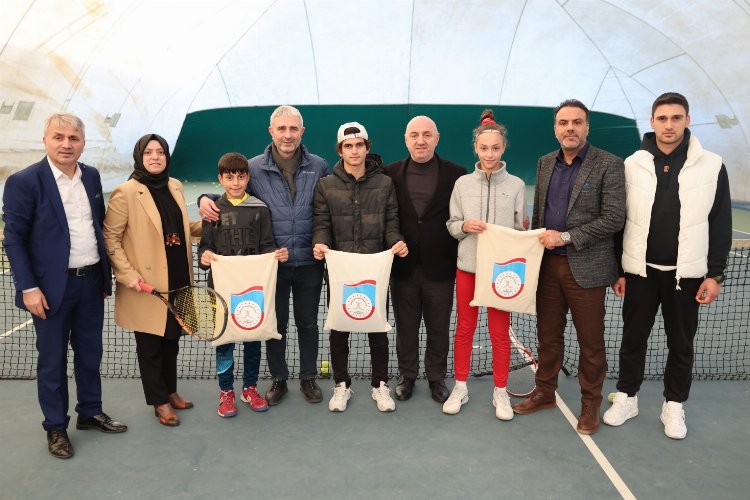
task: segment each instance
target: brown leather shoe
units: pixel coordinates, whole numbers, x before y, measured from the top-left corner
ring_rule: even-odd
[[[514,413],[521,414],[530,414],[540,410],[556,408],[556,399],[554,394],[550,396],[545,394],[535,388],[530,395],[518,403],[512,406]]]
[[[71,443],[68,437],[66,430],[62,429],[53,430],[47,431],[48,448],[51,455],[56,458],[65,459],[71,458],[74,454],[74,451]]]
[[[169,402],[171,406],[175,409],[179,409],[180,410],[193,408],[194,406],[192,402],[184,399],[176,392],[169,395]]]
[[[581,434],[587,434],[585,435],[596,433],[599,429],[600,422],[599,415],[599,408],[585,403],[582,406],[581,411],[576,430]]]
[[[159,420],[162,425],[174,427],[180,424],[179,418],[175,412],[173,411],[172,406],[168,403],[160,405],[154,405],[155,415]]]

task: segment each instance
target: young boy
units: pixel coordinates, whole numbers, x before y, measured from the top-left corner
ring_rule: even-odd
[[[246,190],[249,180],[249,170],[247,158],[238,153],[227,153],[220,158],[218,165],[218,180],[226,191],[216,203],[221,209],[220,219],[215,222],[203,221],[203,232],[199,247],[200,267],[209,270],[215,255],[253,255],[275,252],[278,262],[285,262],[289,256],[286,248],[276,249],[274,241],[269,210],[263,202],[247,194]],[[232,417],[236,415],[235,396],[233,389],[234,383],[234,342],[216,347],[216,364],[220,391],[218,413],[221,417]],[[241,400],[249,405],[253,411],[259,412],[268,410],[267,401],[259,394],[256,387],[259,371],[261,351],[261,341],[243,342],[244,358],[243,386]],[[213,275],[209,272],[209,286],[213,286]]]

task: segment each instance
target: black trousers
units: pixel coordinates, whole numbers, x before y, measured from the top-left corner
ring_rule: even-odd
[[[668,353],[664,376],[664,396],[667,401],[683,402],[688,399],[692,378],[694,356],[693,341],[697,330],[699,305],[695,298],[703,278],[682,278],[679,284],[680,290],[676,289],[675,271],[661,271],[647,266],[647,278],[626,273],[626,292],[623,307],[623,318],[624,324],[622,344],[619,352],[620,372],[617,387],[618,391],[633,395],[638,392],[643,381],[648,342],[660,304],[662,310],[668,349]]]
[[[286,360],[286,347],[289,316],[289,296],[291,291],[293,302],[294,316],[297,332],[299,359],[299,376],[300,380],[315,378],[317,374],[318,345],[319,335],[317,317],[323,278],[323,264],[313,264],[303,266],[278,268],[275,302],[278,331],[283,337],[279,340],[274,339],[266,341],[266,353],[268,368],[273,379],[278,380],[287,380],[289,376],[288,366]]]
[[[179,350],[179,338],[168,338],[136,331],[135,335],[137,355],[145,398],[148,405],[161,405],[169,402],[169,395],[177,391],[177,357]]]
[[[396,343],[399,371],[402,377],[415,380],[419,374],[419,330],[423,317],[426,329],[426,347],[424,355],[424,367],[428,381],[444,380],[447,370],[447,360],[450,344],[450,322],[453,305],[455,280],[433,281],[425,279],[422,267],[418,265],[408,279],[392,279],[391,284],[391,292],[397,332]]]
[[[330,352],[334,381],[337,384],[345,381],[348,388],[351,384],[351,378],[348,372],[349,350],[349,332],[344,332],[335,330],[331,330],[330,337]],[[372,387],[379,387],[381,381],[388,382],[389,344],[387,334],[383,333],[368,333],[372,374]]]

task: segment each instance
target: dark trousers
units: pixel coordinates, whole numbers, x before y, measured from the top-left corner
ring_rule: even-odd
[[[219,385],[222,391],[233,389],[234,383],[234,353],[235,343],[228,343],[216,347],[216,366]],[[261,355],[261,341],[255,341],[253,342],[243,342],[243,389],[257,385]]]
[[[638,392],[643,381],[648,342],[659,306],[661,305],[667,342],[668,353],[664,376],[664,396],[667,401],[683,402],[688,399],[691,383],[694,357],[693,342],[698,326],[699,303],[694,300],[703,278],[682,278],[679,284],[680,290],[676,289],[675,271],[661,271],[647,266],[647,278],[626,273],[626,292],[623,307],[623,337],[619,355],[620,371],[617,390],[633,395]]]
[[[160,405],[168,403],[169,395],[177,391],[177,357],[179,350],[179,338],[168,338],[136,331],[135,335],[137,356],[141,375],[141,380],[147,405]]]
[[[426,279],[421,266],[417,266],[408,279],[392,279],[391,284],[392,301],[397,329],[396,343],[399,371],[404,378],[415,379],[419,376],[419,330],[423,317],[426,329],[426,346],[424,358],[424,368],[429,381],[444,380],[447,370],[447,357],[449,352],[450,340],[449,336],[451,313],[453,305],[454,280],[432,281]]]
[[[289,297],[291,292],[293,300],[295,322],[297,330],[300,366],[300,379],[316,378],[317,373],[318,343],[318,312],[323,276],[323,264],[317,264],[293,267],[278,267],[275,302],[278,330],[283,339],[266,341],[266,352],[268,367],[273,380],[287,380],[289,375],[286,359],[286,342],[289,318]]]
[[[337,384],[345,381],[348,388],[351,384],[351,378],[348,372],[349,348],[349,332],[344,332],[335,330],[331,330],[330,337],[330,352],[334,381]],[[368,333],[372,374],[371,378],[373,387],[379,387],[381,381],[387,383],[388,379],[389,346],[387,333]]]
[[[580,350],[578,375],[582,396],[582,402],[597,407],[601,405],[603,381],[606,375],[607,367],[604,337],[604,324],[606,287],[583,288],[575,281],[566,256],[552,255],[544,255],[541,266],[537,294],[538,369],[536,373],[536,385],[543,393],[552,395],[557,388],[559,372],[562,366],[564,355],[564,333],[567,323],[566,312],[571,311]]]
[[[38,352],[37,369],[37,380],[38,398],[44,417],[43,426],[45,430],[66,429],[69,422],[69,399],[67,369],[67,351],[69,343],[74,352],[74,374],[76,382],[77,404],[74,411],[86,418],[102,413],[100,366],[102,354],[102,333],[104,313],[104,299],[101,273],[94,272],[83,276],[68,276],[65,293],[60,308],[44,320],[36,316],[32,317],[36,333],[36,347]]]

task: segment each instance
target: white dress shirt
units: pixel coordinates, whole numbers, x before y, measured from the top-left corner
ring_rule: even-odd
[[[94,264],[100,261],[94,228],[90,203],[84,186],[81,180],[82,174],[78,165],[72,179],[66,175],[47,158],[57,184],[64,208],[70,235],[71,245],[68,268],[78,268]]]

